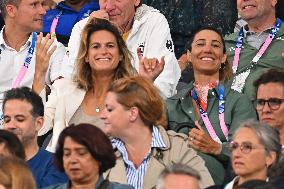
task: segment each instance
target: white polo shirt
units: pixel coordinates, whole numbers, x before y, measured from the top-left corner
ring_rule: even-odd
[[[2,103],[4,96],[4,92],[12,88],[12,83],[18,75],[19,71],[23,65],[32,41],[32,33],[27,42],[21,47],[19,52],[12,48],[7,45],[4,40],[3,36],[3,32],[5,27],[4,26],[0,33],[0,110],[2,110]],[[51,57],[48,70],[46,76],[46,83],[49,84],[58,77],[65,74],[61,73],[61,70],[60,70],[63,57],[66,51],[65,47],[60,43],[56,41],[57,48]],[[21,83],[21,86],[33,87],[32,86],[35,70],[35,66],[36,48],[35,50],[32,59],[26,74],[24,78]],[[2,115],[2,111],[0,111],[0,115]]]

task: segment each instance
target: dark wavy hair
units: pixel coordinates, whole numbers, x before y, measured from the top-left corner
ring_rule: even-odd
[[[19,88],[14,88],[9,90],[5,92],[4,97],[2,108],[5,113],[5,105],[7,101],[12,100],[19,100],[26,101],[32,105],[32,111],[31,113],[33,116],[35,118],[39,116],[44,116],[44,106],[42,100],[42,98],[28,87],[23,87]]]
[[[255,88],[257,94],[258,89],[260,85],[270,83],[280,83],[284,88],[284,72],[283,70],[271,69],[261,75],[257,80],[255,80],[253,84]]]
[[[99,174],[101,174],[115,165],[116,159],[113,148],[109,139],[99,128],[93,125],[89,124],[79,124],[77,125],[71,125],[65,128],[61,133],[59,137],[57,146],[55,154],[55,162],[58,167],[61,171],[65,171],[63,164],[63,153],[65,138],[70,137],[75,141],[80,144],[86,147],[94,159],[99,162]]]

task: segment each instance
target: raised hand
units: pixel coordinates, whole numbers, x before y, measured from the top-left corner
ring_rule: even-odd
[[[159,62],[157,58],[143,58],[140,48],[137,49],[137,53],[139,60],[139,75],[140,75],[149,79],[153,81],[154,82],[155,80],[160,74],[163,71],[165,63],[164,56],[162,56],[160,62]]]
[[[49,34],[46,35],[46,37],[43,37],[42,31],[38,36],[37,38],[36,47],[36,55],[35,72],[33,84],[33,90],[39,94],[44,87],[45,85],[45,76],[49,66],[49,62],[52,55],[56,49],[56,45],[55,45],[52,47],[51,47],[54,41],[54,39],[51,39],[51,35]]]
[[[195,121],[195,125],[196,125],[198,129],[194,128],[189,132],[189,138],[188,136],[189,145],[196,150],[197,150],[204,153],[216,155],[220,154],[222,149],[222,145],[212,139],[210,135],[205,131],[204,130],[197,121]]]
[[[89,19],[90,20],[94,18],[97,18],[109,20],[109,14],[105,11],[107,10],[102,9],[100,10],[94,11],[90,14]]]

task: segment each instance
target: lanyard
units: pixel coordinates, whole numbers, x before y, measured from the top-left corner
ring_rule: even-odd
[[[278,17],[276,23],[273,28],[270,32],[264,43],[253,59],[252,61],[253,65],[256,65],[259,60],[267,49],[275,37],[281,26],[282,22]],[[236,73],[238,67],[240,55],[242,44],[243,46],[244,31],[244,27],[242,27],[239,32],[238,37],[236,41],[235,53],[234,56],[232,69],[234,74]]]
[[[52,22],[50,29],[51,38],[55,38],[56,36],[56,32],[55,31],[58,24],[59,18],[62,14],[62,11],[60,11],[59,14],[56,15]]]
[[[35,44],[36,42],[37,36],[36,32],[33,32],[32,35],[32,40],[31,45],[28,50],[28,52],[24,61],[24,63],[19,72],[16,78],[12,84],[12,88],[16,88],[19,87],[24,77],[25,76],[31,62],[35,48]]]
[[[225,92],[224,85],[220,84],[219,85],[218,90],[219,92],[218,103],[219,121],[221,129],[223,133],[227,140],[228,142],[228,129],[226,125],[224,116],[225,102],[224,96]],[[199,108],[199,111],[204,124],[210,135],[213,140],[219,143],[222,143],[218,136],[217,135],[209,119],[207,112],[203,110],[198,101],[198,97],[197,93],[193,87],[192,94],[193,99],[196,101],[196,102]]]
[[[60,10],[59,14],[56,15],[52,22],[50,29],[51,38],[55,38],[56,36],[56,31],[55,31],[59,21],[59,17],[64,13],[61,11]],[[90,15],[91,11],[92,10],[88,10],[82,17],[81,20],[88,17]]]

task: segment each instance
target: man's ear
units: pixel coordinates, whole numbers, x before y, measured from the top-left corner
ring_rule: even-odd
[[[7,7],[5,7],[7,15],[5,15],[10,17],[13,18],[16,16],[17,10],[18,9],[15,5],[9,4],[7,5],[5,6]]]
[[[43,116],[39,116],[35,118],[35,125],[37,133],[42,127],[44,122],[44,120]]]
[[[129,111],[130,111],[130,121],[133,122],[138,118],[139,114],[139,109],[136,107],[131,107]]]
[[[135,5],[134,3],[135,7],[138,7],[140,4],[141,0],[135,0]]]
[[[271,3],[272,7],[276,7],[277,1],[278,0],[272,0]]]

